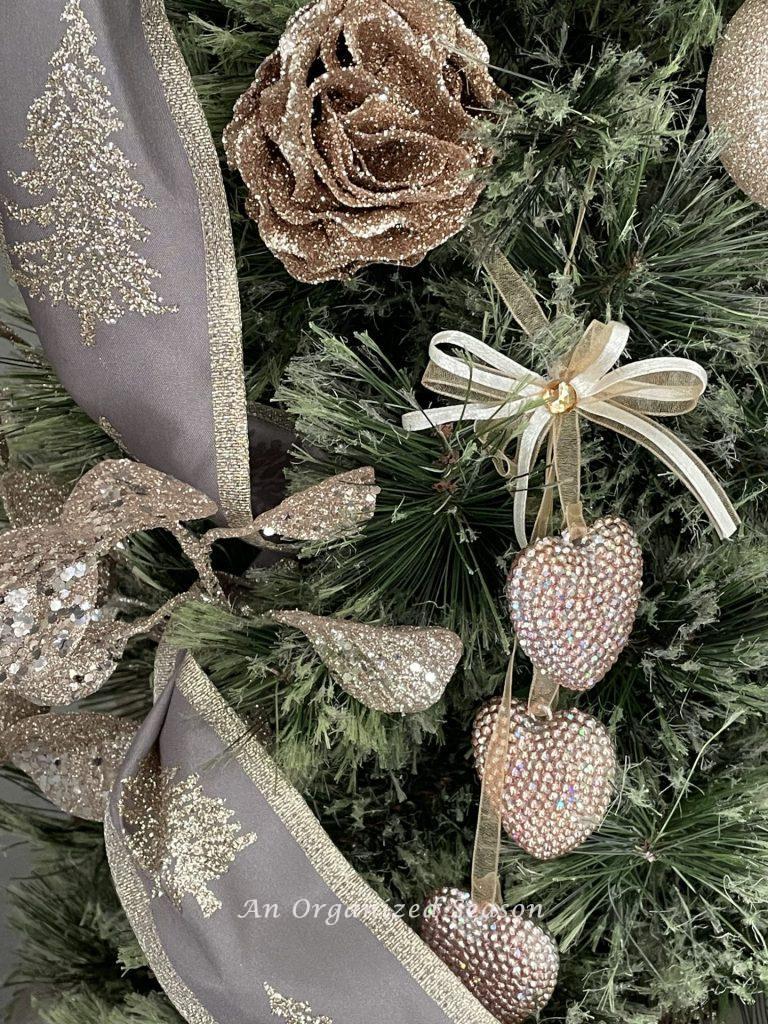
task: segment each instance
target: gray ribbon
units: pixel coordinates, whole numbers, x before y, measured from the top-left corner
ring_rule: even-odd
[[[106,822],[107,850],[119,896],[154,972],[179,1011],[194,1024],[238,1024],[244,1020],[265,1024],[280,1018],[305,1024],[497,1024],[494,1019],[392,908],[388,907],[341,856],[298,792],[291,786],[247,724],[239,719],[188,654],[161,648],[156,669],[157,702],[135,741],[113,794]]]
[[[226,201],[215,148],[160,0],[38,0],[0,4],[0,92],[3,97],[3,130],[0,134],[0,212],[12,274],[22,289],[47,357],[76,401],[135,457],[199,488],[217,501],[231,525],[245,525],[250,519],[247,433],[236,269]]]

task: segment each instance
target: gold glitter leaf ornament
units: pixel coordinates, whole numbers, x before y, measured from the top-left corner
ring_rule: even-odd
[[[553,993],[558,977],[559,959],[557,947],[547,933],[530,919],[507,912],[494,905],[481,906],[467,893],[454,888],[443,888],[429,899],[425,907],[421,928],[422,938],[501,1024],[519,1024],[545,1006]]]
[[[575,709],[556,712],[551,719],[534,718],[518,700],[510,703],[509,751],[504,779],[493,789],[501,794],[501,818],[504,829],[517,845],[533,856],[542,860],[556,858],[578,847],[602,822],[612,797],[618,765],[612,741],[605,727],[592,716]],[[472,742],[478,774],[483,779],[500,704],[495,698],[481,709],[473,723]]]
[[[50,801],[60,809],[75,816],[98,821],[103,819],[108,796],[116,780],[118,771],[137,730],[136,723],[113,716],[86,712],[74,714],[41,714],[25,718],[1,732],[0,739],[12,763],[31,778]]]
[[[131,212],[155,207],[131,172],[135,169],[111,137],[124,128],[104,83],[105,69],[95,52],[96,39],[78,0],[68,0],[61,17],[66,26],[61,44],[51,58],[49,75],[42,95],[32,103],[27,116],[27,137],[22,147],[32,153],[38,167],[11,175],[13,182],[39,202],[33,207],[6,201],[7,215],[22,224],[44,229],[43,237],[17,242],[10,247],[13,279],[32,296],[53,305],[64,304],[78,314],[82,343],[94,345],[98,326],[115,323],[128,312],[148,316],[178,311],[153,290],[152,281],[160,276],[139,252],[150,232]]]
[[[332,675],[345,692],[373,710],[404,714],[426,710],[440,699],[463,652],[462,642],[456,634],[446,629],[405,626],[398,627],[376,626],[332,618],[319,617],[302,611],[279,611],[272,614],[274,621],[297,628],[306,635]]]
[[[768,207],[768,2],[764,0],[748,0],[736,12],[717,46],[707,80],[706,108],[709,127],[723,132],[725,143],[721,156],[724,166],[737,185],[754,201]]]
[[[567,531],[560,537],[545,537],[530,545],[517,556],[509,574],[506,591],[511,619],[521,646],[533,662],[552,682],[572,690],[585,690],[595,685],[613,665],[629,639],[634,623],[642,585],[642,552],[634,532],[626,521],[618,517],[607,517],[596,521],[581,539],[570,541]]]
[[[11,530],[0,535],[0,689],[9,690],[38,704],[63,705],[97,690],[112,673],[129,639],[161,622],[183,595],[173,598],[150,616],[131,621],[116,621],[113,610],[103,604],[100,583],[103,559],[120,541],[136,531],[162,526],[175,534],[205,581],[215,587],[202,543],[178,525],[179,519],[195,519],[214,514],[216,504],[194,489],[148,467],[125,460],[101,462],[76,485],[55,522]]]
[[[487,70],[489,57],[485,45],[463,22],[447,0],[319,0],[300,9],[288,23],[278,47],[259,68],[254,83],[238,101],[223,140],[231,167],[239,170],[249,190],[248,212],[257,220],[263,240],[296,279],[311,283],[347,278],[371,263],[415,265],[432,249],[462,229],[483,187],[476,172],[490,163],[492,153],[474,138],[474,121],[492,106],[499,94]]]
[[[258,516],[254,522],[254,530],[260,532],[264,539],[279,537],[289,541],[328,542],[352,535],[360,525],[373,516],[380,488],[376,486],[374,470],[370,467],[364,467],[336,475],[287,498],[276,507]]]

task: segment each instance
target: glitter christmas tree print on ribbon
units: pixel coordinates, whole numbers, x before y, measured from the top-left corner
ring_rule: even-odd
[[[21,289],[46,354],[66,388],[95,421],[107,420],[129,453],[210,495],[232,525],[244,525],[250,518],[248,446],[237,277],[227,207],[215,148],[160,0],[135,0],[117,5],[98,0],[61,0],[41,10],[33,5],[8,4],[0,12],[0,84],[4,98],[4,131],[0,140],[0,215],[11,274]]]

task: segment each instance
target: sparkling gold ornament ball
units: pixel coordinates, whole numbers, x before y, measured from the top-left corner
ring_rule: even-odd
[[[724,137],[724,148],[721,155],[723,164],[736,184],[756,202],[768,207],[768,0],[747,0],[734,15],[716,49],[707,83],[707,117],[710,128],[721,132]]]

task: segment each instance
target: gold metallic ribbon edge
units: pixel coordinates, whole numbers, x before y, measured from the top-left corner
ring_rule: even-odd
[[[108,809],[104,830],[105,847],[113,880],[126,916],[156,978],[170,1000],[182,1016],[191,1024],[218,1024],[205,1009],[178,975],[163,948],[153,922],[145,887],[134,866],[132,859],[114,825]]]
[[[246,724],[225,701],[192,657],[187,653],[174,681],[180,693],[226,746],[307,857],[316,872],[344,905],[365,908],[357,919],[374,935],[453,1024],[499,1024],[496,1020],[425,943],[358,874],[333,843],[299,792],[290,784],[266,750],[248,733]],[[109,808],[105,821],[105,842],[112,875],[124,910],[151,967],[169,998],[190,1024],[217,1024],[176,972],[160,942],[152,917],[149,897],[110,818]],[[170,672],[175,661],[169,649],[161,644],[156,670],[155,693],[161,692],[169,679],[157,678]]]
[[[163,0],[140,0],[142,23],[146,43],[165,95],[165,99],[190,163],[201,213],[206,268],[208,324],[218,503],[230,526],[247,526],[251,521],[249,457],[245,383],[242,350],[242,327],[235,254],[228,208],[218,157],[206,119],[165,11]]]

